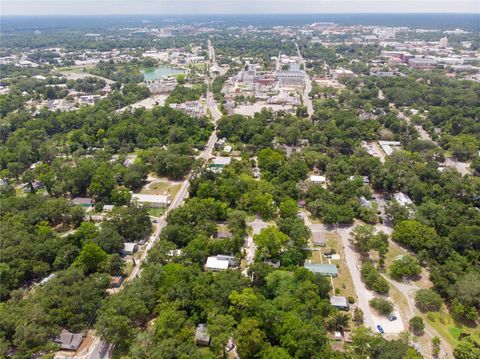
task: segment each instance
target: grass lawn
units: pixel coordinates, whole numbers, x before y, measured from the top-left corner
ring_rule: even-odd
[[[127,261],[129,262],[126,262],[125,267],[125,271],[124,271],[127,278],[129,276],[133,269],[133,263],[131,261]]]
[[[177,182],[161,181],[154,181],[144,186],[140,192],[142,194],[165,194],[169,195],[172,200],[179,190],[182,184]]]
[[[433,312],[423,315],[425,320],[436,330],[455,348],[459,343],[461,334],[470,334],[476,342],[480,341],[480,327],[469,327],[464,324],[457,321],[452,317],[448,311],[444,309],[440,312]]]
[[[408,251],[404,249],[397,245],[393,244],[389,242],[388,252],[385,259],[385,268],[389,268],[392,264],[397,256],[402,255],[409,255]]]
[[[158,217],[162,215],[165,211],[165,209],[163,208],[150,208],[149,207],[148,212],[150,216]]]

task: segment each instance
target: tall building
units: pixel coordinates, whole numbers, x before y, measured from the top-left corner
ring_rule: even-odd
[[[439,47],[443,48],[447,48],[448,46],[448,38],[446,37],[444,37],[440,39],[439,43]]]

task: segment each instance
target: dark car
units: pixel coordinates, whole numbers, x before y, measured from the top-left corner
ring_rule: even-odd
[[[378,331],[382,334],[384,334],[384,330],[382,326],[381,325],[377,325],[377,327]]]
[[[390,315],[388,318],[389,321],[393,321],[397,320],[397,317],[394,315]]]

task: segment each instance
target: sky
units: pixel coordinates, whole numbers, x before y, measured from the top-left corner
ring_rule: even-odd
[[[0,0],[0,12],[2,16],[15,15],[105,15],[164,14],[168,15],[177,14],[257,14],[280,13],[304,13],[308,14],[317,13],[475,13],[480,14],[480,0],[324,0],[175,0]]]

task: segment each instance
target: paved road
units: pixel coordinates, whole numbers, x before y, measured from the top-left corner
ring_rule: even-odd
[[[218,64],[216,60],[215,51],[213,46],[210,40],[208,40],[208,45],[209,59],[211,64],[210,69],[212,69],[212,67],[215,67],[218,71],[220,75],[224,75],[226,72],[226,70]]]
[[[312,100],[309,95],[312,89],[312,84],[311,79],[307,72],[306,71],[306,63],[301,53],[299,48],[298,43],[295,42],[296,47],[297,49],[297,53],[300,60],[300,62],[303,66],[305,74],[305,87],[303,96],[304,100],[304,104],[306,105],[307,109],[308,117],[311,118],[313,114],[314,113]]]

